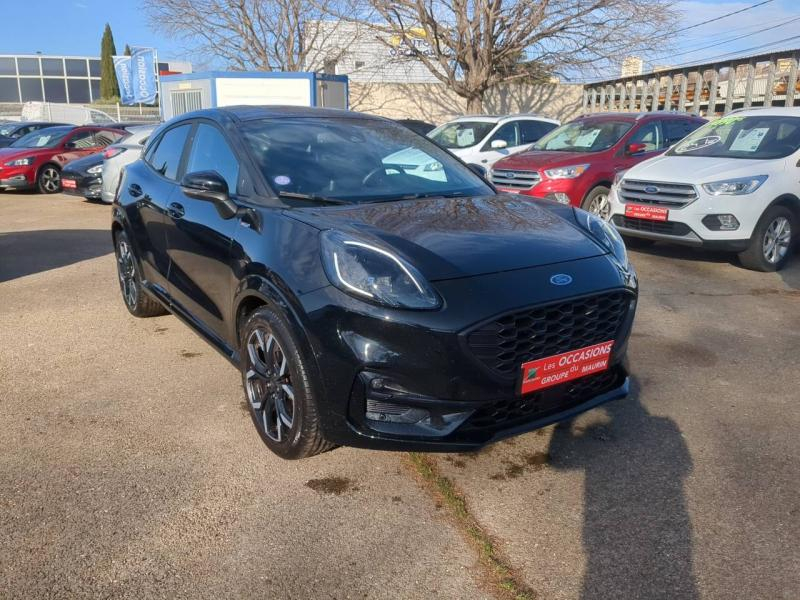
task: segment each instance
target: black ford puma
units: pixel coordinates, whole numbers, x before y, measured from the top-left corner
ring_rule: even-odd
[[[304,458],[339,444],[371,448],[440,451],[467,450],[558,421],[628,393],[628,379],[624,358],[637,300],[637,281],[618,233],[605,222],[575,208],[495,192],[486,181],[433,142],[391,121],[351,112],[290,107],[235,107],[186,113],[155,131],[141,159],[124,172],[113,209],[113,232],[121,290],[128,310],[138,318],[173,312],[240,369],[253,420],[266,446],[284,458]]]

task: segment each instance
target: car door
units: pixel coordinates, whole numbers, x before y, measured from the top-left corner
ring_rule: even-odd
[[[637,164],[662,152],[666,149],[661,122],[659,119],[652,119],[640,124],[632,133],[631,132],[628,136],[619,152],[618,163],[616,166],[616,171],[629,169]],[[631,144],[638,144],[642,146],[641,150],[631,153],[629,150]]]
[[[188,197],[178,185],[168,205],[167,214],[167,241],[170,260],[169,288],[174,304],[199,327],[216,339],[219,345],[226,343],[229,311],[233,292],[233,276],[231,262],[231,243],[239,221],[235,218],[223,219],[213,202]],[[222,131],[209,121],[199,120],[193,131],[183,173],[215,171],[227,181],[231,198],[235,199],[239,185],[240,163]]]
[[[489,137],[480,149],[480,159],[479,163],[481,166],[490,167],[496,162],[501,159],[524,150],[527,144],[523,144],[521,133],[519,120],[514,120],[505,123],[495,130]],[[505,142],[506,146],[502,148],[492,148],[492,143],[500,140]]]
[[[148,147],[142,160],[130,166],[123,182],[126,196],[134,200],[133,206],[127,211],[131,234],[140,259],[143,276],[148,283],[164,296],[168,295],[168,283],[169,261],[166,231],[167,225],[166,212],[170,199],[177,187],[177,179],[192,127],[191,123],[182,123],[166,130]]]

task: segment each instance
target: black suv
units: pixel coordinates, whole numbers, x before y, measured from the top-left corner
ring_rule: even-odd
[[[265,444],[284,458],[301,458],[340,444],[383,449],[465,450],[549,424],[626,394],[628,379],[623,360],[635,310],[637,282],[618,233],[601,219],[571,207],[496,193],[492,186],[436,144],[389,120],[344,111],[282,107],[236,107],[188,113],[163,125],[151,137],[142,159],[126,169],[113,208],[113,231],[120,285],[127,308],[139,318],[172,311],[240,369],[252,418]]]

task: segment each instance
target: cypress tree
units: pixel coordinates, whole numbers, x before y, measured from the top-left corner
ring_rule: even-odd
[[[132,54],[132,52],[128,44],[125,45],[124,54],[126,56],[131,56]]]
[[[116,50],[110,25],[107,22],[103,35],[101,45],[101,71],[100,94],[102,99],[107,100],[118,98],[120,94],[112,57],[116,54]]]

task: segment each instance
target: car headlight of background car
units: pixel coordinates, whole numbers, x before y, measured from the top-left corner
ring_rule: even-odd
[[[767,179],[768,175],[758,175],[758,176],[738,178],[713,182],[702,184],[702,186],[707,193],[717,196],[722,195],[742,195],[749,194],[757,190]]]
[[[336,287],[353,296],[395,308],[420,309],[434,309],[439,307],[442,301],[417,269],[404,260],[388,250],[344,234],[335,230],[329,230],[321,233],[321,247],[322,261],[328,278]]]
[[[627,270],[629,266],[626,247],[620,234],[610,223],[595,215],[580,209],[574,209],[577,221],[599,244],[612,254],[618,263]]]
[[[23,158],[14,160],[4,163],[5,166],[29,166],[33,164],[35,159],[32,157]]]
[[[574,165],[543,170],[545,175],[548,179],[571,179],[576,178],[583,174],[589,167],[589,164],[581,164],[577,165]]]
[[[90,168],[86,170],[88,174],[96,175],[102,173],[103,165],[101,164]]]

